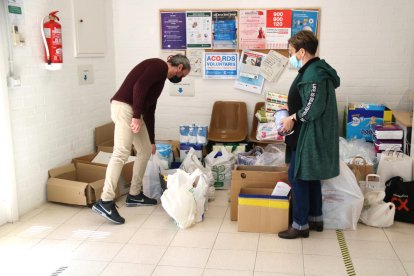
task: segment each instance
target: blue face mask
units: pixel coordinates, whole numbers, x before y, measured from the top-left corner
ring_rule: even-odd
[[[295,54],[291,56],[289,60],[292,67],[296,69],[300,69],[302,66],[302,61],[297,59]]]

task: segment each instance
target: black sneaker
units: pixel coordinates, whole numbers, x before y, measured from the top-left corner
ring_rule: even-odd
[[[134,196],[129,194],[127,195],[126,202],[126,206],[129,207],[142,206],[155,205],[157,204],[157,200],[155,199],[149,198],[142,193],[144,192],[142,192],[139,194]]]
[[[93,205],[92,209],[95,213],[99,214],[110,221],[117,224],[123,224],[126,220],[118,213],[116,204],[112,201],[105,203],[100,199],[100,200]]]

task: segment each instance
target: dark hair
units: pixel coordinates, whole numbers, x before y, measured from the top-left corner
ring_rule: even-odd
[[[184,55],[180,54],[175,54],[177,55],[170,56],[167,61],[168,62],[173,66],[175,66],[175,67],[181,64],[183,65],[183,70],[191,70],[191,67],[189,59]]]
[[[318,40],[312,31],[304,30],[301,31],[297,33],[288,40],[288,43],[297,51],[298,51],[302,48],[304,49],[312,55],[315,55],[316,52],[318,47]]]

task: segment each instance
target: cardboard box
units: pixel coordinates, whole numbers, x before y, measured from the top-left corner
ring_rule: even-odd
[[[95,128],[95,144],[96,150],[97,152],[101,151],[106,152],[113,152],[114,142],[114,134],[115,124],[112,122]],[[133,146],[131,148],[131,155],[135,156],[137,154],[136,153]]]
[[[56,202],[79,205],[88,205],[93,204],[96,200],[100,198],[103,189],[106,167],[80,163],[76,166],[71,164],[49,170],[49,175],[50,177],[47,184],[47,193],[48,201]]]
[[[231,210],[230,217],[232,221],[236,221],[238,217],[238,198],[241,188],[266,188],[273,189],[275,186],[278,180],[288,183],[288,167],[260,166],[247,166],[244,165],[240,166],[236,166],[232,172],[231,191]]]
[[[277,233],[288,229],[289,219],[289,197],[271,196],[272,190],[274,189],[264,188],[242,188],[238,198],[238,231],[248,232],[269,233]]]
[[[95,128],[95,146],[98,152],[101,151],[109,152],[113,152],[114,140],[114,134],[115,124],[112,122]]]
[[[131,180],[132,180],[133,168],[134,163],[133,162],[129,162],[129,163],[124,164],[117,186],[116,193],[116,197],[121,196],[128,193],[129,192]],[[72,161],[76,166],[80,163],[85,164],[93,165],[97,166],[104,167],[106,172],[106,170],[108,163],[102,162],[103,163],[98,163],[92,162],[94,158],[99,154],[97,153],[93,153],[87,155],[74,158]]]
[[[376,104],[358,104],[350,103],[347,108],[346,123],[346,139],[356,138],[358,139],[365,138],[366,141],[372,141],[373,132],[372,125],[381,124],[392,121],[392,111],[385,106]]]

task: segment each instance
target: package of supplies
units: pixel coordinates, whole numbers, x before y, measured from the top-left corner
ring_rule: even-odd
[[[403,134],[404,136],[403,129],[397,124],[389,123],[387,124],[377,124],[372,126],[373,128],[374,134],[377,139],[384,140],[399,140],[403,139]]]

